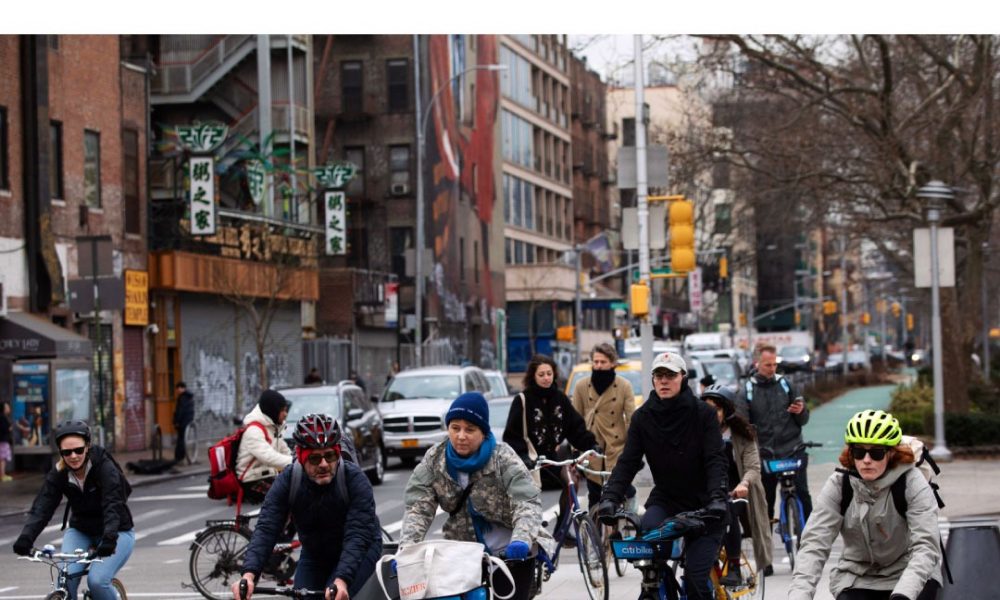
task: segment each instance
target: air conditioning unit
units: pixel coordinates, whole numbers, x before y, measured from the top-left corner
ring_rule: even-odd
[[[404,183],[395,183],[391,185],[390,191],[393,196],[398,196],[407,195],[409,192],[409,185]]]

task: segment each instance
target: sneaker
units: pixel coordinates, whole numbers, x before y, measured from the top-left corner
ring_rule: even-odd
[[[722,576],[719,580],[719,584],[725,587],[738,587],[744,584],[739,572],[739,565],[730,565],[725,575]]]
[[[766,577],[772,576],[774,572],[773,571],[773,566],[769,565],[765,567],[763,571],[763,575]]]

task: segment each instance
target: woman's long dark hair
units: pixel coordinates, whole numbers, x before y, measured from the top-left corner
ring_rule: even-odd
[[[752,441],[756,439],[756,434],[751,424],[743,417],[736,413],[734,404],[728,399],[720,395],[715,395],[703,399],[707,402],[710,401],[716,406],[722,408],[723,412],[723,416],[726,424],[735,434]]]
[[[558,375],[558,369],[556,364],[552,358],[545,355],[537,354],[532,357],[529,363],[522,383],[524,389],[534,389],[538,387],[535,381],[535,375],[539,367],[544,364],[549,365],[552,369],[554,374]],[[556,386],[555,377],[552,386]]]

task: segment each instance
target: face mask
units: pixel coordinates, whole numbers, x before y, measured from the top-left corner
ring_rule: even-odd
[[[603,394],[606,389],[614,382],[616,375],[614,370],[608,369],[610,370],[596,370],[592,372],[591,381],[598,394]]]

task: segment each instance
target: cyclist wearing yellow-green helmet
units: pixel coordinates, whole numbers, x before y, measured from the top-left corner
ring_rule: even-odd
[[[854,415],[847,423],[844,437],[846,444],[840,458],[843,468],[830,476],[816,500],[813,512],[801,540],[788,599],[793,600],[813,598],[826,561],[838,535],[843,538],[844,549],[837,564],[830,572],[830,588],[835,600],[932,600],[941,586],[941,557],[938,528],[938,505],[928,482],[914,465],[914,453],[904,441],[897,418],[882,410],[865,410]],[[905,509],[901,515],[893,496],[893,485],[906,495]]]

